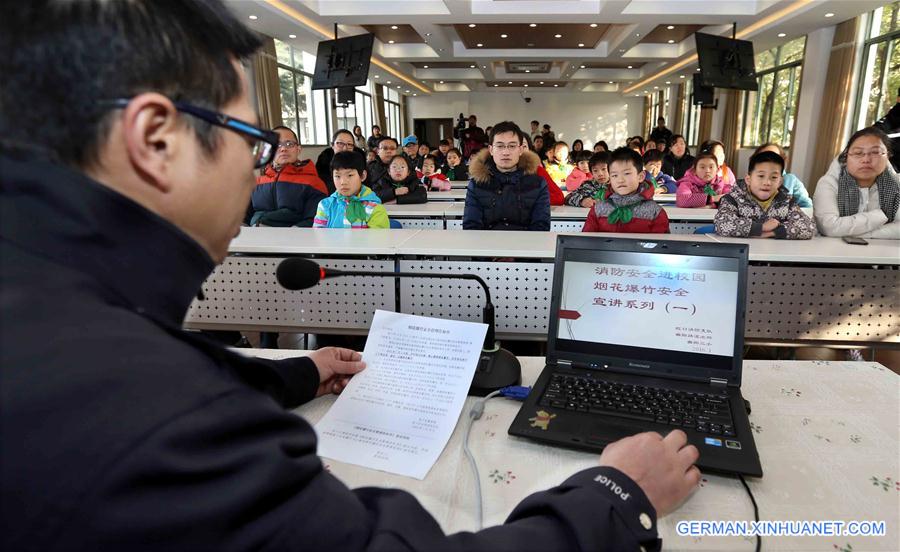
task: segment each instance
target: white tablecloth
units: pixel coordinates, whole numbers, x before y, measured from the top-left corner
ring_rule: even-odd
[[[762,479],[748,479],[764,520],[855,520],[886,521],[887,531],[885,537],[763,537],[763,550],[816,550],[823,551],[900,550],[900,440],[900,377],[875,362],[829,362],[745,361],[742,394],[752,403],[751,423],[765,474]],[[506,432],[521,403],[497,397],[488,403],[483,418],[473,427],[470,445],[478,461],[484,497],[485,526],[500,524],[518,502],[530,494],[556,485],[578,470],[596,465],[598,455],[546,446],[508,436]],[[441,456],[424,481],[399,476],[323,459],[327,469],[351,487],[374,486],[401,488],[413,493],[448,532],[476,529],[473,478],[462,452],[466,414],[474,398],[469,398],[459,425]],[[753,520],[752,504],[737,478],[704,475],[699,488],[679,510],[660,520],[659,526],[665,550],[753,550],[754,538],[737,537],[681,537],[676,535],[675,524],[682,520]],[[296,409],[296,413],[315,423],[334,401],[330,395]],[[543,358],[522,358],[524,384],[533,384],[543,366]],[[256,351],[262,356],[282,357],[298,351]]]

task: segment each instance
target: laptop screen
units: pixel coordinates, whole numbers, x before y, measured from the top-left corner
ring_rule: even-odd
[[[634,361],[630,366],[639,366],[642,360],[688,365],[711,369],[732,370],[734,358],[739,294],[739,259],[733,257],[627,251],[605,251],[573,249],[567,251],[562,263],[563,275],[558,289],[560,293],[556,337],[556,350],[601,355]]]

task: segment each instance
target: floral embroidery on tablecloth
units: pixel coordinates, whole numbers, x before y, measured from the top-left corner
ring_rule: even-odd
[[[750,427],[753,432],[757,434],[759,434],[762,432],[763,428],[752,421],[750,423]]]
[[[489,430],[485,430],[484,433],[485,437],[493,437],[497,434],[493,431]]]
[[[504,482],[507,484],[510,484],[512,480],[516,479],[516,476],[509,470],[502,472],[498,469],[494,469],[488,474],[489,479],[491,479],[494,484]]]
[[[881,487],[886,493],[892,486],[895,490],[900,491],[900,481],[895,481],[890,477],[886,477],[883,479],[879,478],[876,476],[872,476],[870,480],[874,486]]]
[[[823,440],[829,443],[831,443],[832,442],[830,438],[817,434],[815,434],[814,437],[820,440]]]
[[[802,392],[793,388],[789,389],[784,389],[786,388],[782,387],[781,390],[782,395],[800,397]]]
[[[862,437],[859,435],[855,434],[851,434],[849,438],[851,442],[855,443],[856,444],[860,443],[862,441]]]
[[[850,543],[848,543],[844,546],[840,546],[840,547],[836,544],[833,545],[835,549],[839,551],[840,552],[853,552],[854,549]]]

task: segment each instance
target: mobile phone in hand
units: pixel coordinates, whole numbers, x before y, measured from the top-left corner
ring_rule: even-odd
[[[841,239],[846,243],[854,245],[868,245],[868,242],[864,239],[857,237],[849,236],[845,236]]]

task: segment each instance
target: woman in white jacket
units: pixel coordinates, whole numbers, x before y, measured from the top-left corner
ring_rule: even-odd
[[[854,236],[866,238],[900,239],[900,217],[897,217],[900,204],[900,179],[889,163],[890,141],[880,129],[869,127],[858,131],[852,136],[844,150],[832,164],[827,173],[818,181],[813,198],[815,219],[820,233],[826,236]]]

